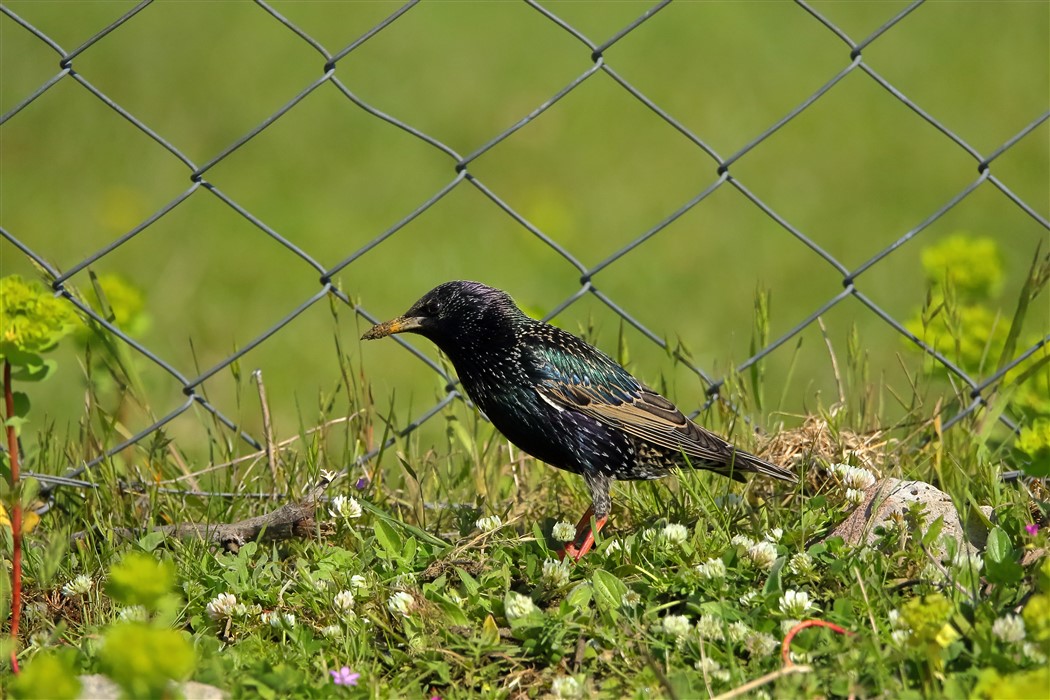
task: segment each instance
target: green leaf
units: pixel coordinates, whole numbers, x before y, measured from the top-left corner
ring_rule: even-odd
[[[462,606],[441,598],[434,600],[448,618],[447,622],[456,625],[468,626],[471,624],[469,619],[464,612]]]
[[[482,628],[481,641],[486,646],[495,646],[499,644],[500,638],[498,626],[493,616],[489,614],[484,621]]]
[[[13,698],[48,698],[56,700],[73,700],[80,696],[81,686],[74,667],[75,655],[71,650],[59,653],[43,652],[37,655],[24,668],[11,685],[11,694]]]
[[[362,499],[358,499],[359,503],[363,510],[375,516],[380,520],[387,523],[395,523],[402,530],[414,536],[419,540],[442,549],[446,549],[451,546],[448,542],[428,532],[410,524],[394,520],[389,513],[367,501]]]
[[[151,555],[139,552],[131,552],[122,561],[111,568],[106,588],[107,593],[117,601],[125,605],[142,605],[149,610],[157,610],[161,600],[173,591],[175,579],[175,567],[170,561],[156,559]]]
[[[394,528],[383,520],[377,520],[374,525],[374,529],[377,541],[384,550],[390,555],[395,558],[400,558],[402,555],[402,542],[400,536]]]
[[[418,543],[415,537],[409,537],[405,543],[402,554],[403,557],[406,561],[410,562],[415,559]]]
[[[985,577],[989,582],[1000,585],[1009,586],[1017,584],[1023,578],[1024,570],[1018,562],[1013,560],[995,562],[987,562],[985,568]]]
[[[0,577],[0,620],[7,620],[11,610],[12,596],[11,586],[9,577],[5,572]],[[0,532],[7,534],[5,528],[0,528]]]
[[[771,568],[763,589],[763,595],[767,596],[773,594],[781,592],[782,588],[780,574],[787,560],[786,556],[779,556]]]
[[[16,391],[12,393],[14,408],[14,416],[25,418],[30,410],[31,404],[28,395],[23,392]]]
[[[1000,563],[1012,559],[1012,547],[1008,536],[1002,528],[998,527],[994,527],[989,533],[986,548],[986,560],[992,563]]]
[[[456,567],[456,572],[464,586],[468,595],[473,596],[477,595],[480,588],[480,585],[474,577],[460,567]]]
[[[582,610],[587,608],[592,598],[592,589],[590,585],[586,583],[580,583],[575,586],[566,597],[565,602],[573,608]]]
[[[153,552],[166,538],[165,532],[157,531],[152,531],[139,538],[138,545],[144,552]]]
[[[593,574],[591,582],[595,601],[599,610],[614,617],[621,606],[623,597],[627,592],[627,586],[618,578],[614,575],[601,569],[596,569]]]
[[[154,627],[141,623],[124,623],[112,626],[104,637],[105,642],[99,653],[99,667],[121,687],[129,698],[155,698],[165,696],[170,681],[182,681],[192,673],[196,663],[195,654],[192,646],[182,633],[172,629]]]
[[[45,359],[38,356],[33,356],[40,362],[15,366],[12,362],[12,379],[23,382],[40,382],[45,380],[51,376],[57,368],[57,362],[50,359]]]
[[[938,518],[931,523],[922,537],[922,545],[928,548],[934,545],[938,540],[944,526],[944,520],[943,516],[938,516]]]

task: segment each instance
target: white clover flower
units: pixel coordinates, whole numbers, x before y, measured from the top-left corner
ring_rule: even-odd
[[[567,521],[559,521],[553,526],[552,533],[553,539],[560,542],[570,542],[576,537],[576,527]]]
[[[781,630],[781,634],[786,636],[790,631],[800,623],[800,620],[796,619],[786,619],[780,622]]]
[[[228,593],[221,593],[206,604],[206,613],[209,618],[213,620],[219,620],[233,618],[237,605],[237,601],[235,595]]]
[[[783,528],[776,527],[769,531],[763,536],[765,540],[773,543],[777,543],[782,539],[783,535]]]
[[[919,574],[920,579],[933,583],[939,583],[945,580],[945,576],[943,571],[932,563],[928,562]]]
[[[393,614],[398,614],[407,617],[415,605],[415,600],[412,595],[403,591],[396,591],[389,596],[386,605],[388,610]]]
[[[696,626],[697,633],[706,640],[715,641],[720,641],[724,639],[724,632],[722,620],[713,615],[705,614],[698,619]]]
[[[803,552],[792,556],[787,565],[790,572],[798,576],[807,577],[811,576],[815,574],[815,565],[811,556]]]
[[[746,553],[749,559],[758,567],[762,569],[771,569],[777,558],[777,550],[774,544],[766,541],[753,544],[748,548]]]
[[[628,591],[621,596],[621,606],[628,609],[634,608],[641,603],[641,597],[639,593],[635,591]]]
[[[850,488],[846,490],[845,499],[850,506],[858,506],[865,500],[866,496],[865,491]]]
[[[85,596],[90,592],[93,586],[92,578],[84,574],[80,574],[63,586],[61,592],[63,596],[67,598]]]
[[[721,579],[725,577],[727,573],[726,567],[722,559],[716,558],[711,558],[695,567],[698,574],[701,578],[710,580],[715,579]]]
[[[355,498],[339,495],[332,498],[329,505],[329,513],[334,518],[340,518],[350,520],[360,518],[362,514],[362,509],[359,502]]]
[[[734,621],[728,625],[726,632],[726,637],[730,642],[739,643],[745,640],[753,632],[743,621]]]
[[[907,629],[896,629],[891,632],[891,639],[894,644],[903,647],[907,642],[911,635],[911,630]]]
[[[716,507],[722,510],[728,510],[741,505],[743,502],[743,498],[739,494],[733,493],[729,493],[722,496],[718,496],[714,500]]]
[[[342,590],[333,597],[333,604],[335,608],[344,612],[349,611],[353,608],[355,601],[354,593],[349,590]]]
[[[809,595],[806,591],[792,590],[788,589],[781,597],[779,601],[779,607],[781,612],[788,617],[796,618],[800,618],[817,609]]]
[[[291,613],[283,613],[280,617],[281,624],[287,628],[294,628],[296,624],[296,618],[295,614]]]
[[[569,676],[559,676],[552,681],[551,688],[551,692],[554,697],[571,699],[581,697],[582,689],[576,678]]]
[[[680,544],[686,541],[689,536],[689,531],[684,525],[676,523],[671,523],[664,526],[660,534],[661,541],[671,544]]]
[[[515,619],[529,615],[537,609],[532,600],[531,597],[512,591],[508,593],[505,608],[505,613],[508,619]]]
[[[1026,632],[1024,620],[1019,616],[1012,614],[1008,614],[997,619],[993,624],[992,629],[992,633],[1002,641],[1008,643],[1013,643],[1022,642],[1025,638]]]
[[[570,579],[570,569],[567,561],[561,561],[554,559],[548,559],[543,562],[541,577],[544,583],[552,587],[559,587],[565,584]]]
[[[320,633],[325,637],[330,639],[334,639],[342,636],[343,632],[342,628],[338,625],[328,625],[320,629]]]
[[[970,552],[965,548],[957,552],[952,562],[953,567],[961,571],[969,571],[975,574],[979,572],[983,569],[983,558],[975,552]]]
[[[764,633],[755,632],[746,638],[745,643],[745,647],[752,657],[762,657],[767,656],[774,652],[778,645],[777,640],[771,635]]]
[[[1039,644],[1031,642],[1024,642],[1022,646],[1022,654],[1031,661],[1037,664],[1046,664],[1047,658],[1041,649]]]
[[[483,517],[478,519],[475,524],[476,527],[483,532],[488,533],[495,531],[502,526],[502,519],[497,515]]]
[[[369,587],[369,583],[365,577],[361,575],[352,575],[349,581],[349,586],[356,591],[360,591]]]
[[[911,630],[908,629],[904,621],[901,617],[898,609],[891,609],[887,615],[887,620],[891,629],[891,640],[898,646],[904,646],[911,634]]]
[[[694,668],[704,674],[720,681],[728,681],[730,677],[729,672],[723,669],[718,661],[710,657],[705,656],[694,664]]]
[[[742,607],[748,608],[753,606],[759,597],[759,593],[753,590],[749,591],[739,598],[739,602]]]
[[[604,548],[604,552],[606,556],[610,556],[614,553],[623,550],[622,542],[618,539],[612,539],[608,541],[608,544]]]
[[[665,634],[678,638],[682,638],[688,634],[691,626],[688,618],[683,615],[677,615],[671,614],[662,618],[661,625]]]
[[[415,585],[415,574],[406,572],[398,575],[391,581],[391,587],[400,590],[407,590]]]
[[[734,546],[740,546],[746,549],[751,547],[756,543],[751,538],[740,534],[732,536],[730,543]]]
[[[147,610],[141,605],[133,605],[119,609],[117,616],[120,621],[129,621],[144,622],[147,618]]]
[[[838,476],[842,483],[849,489],[854,489],[863,491],[868,489],[876,483],[875,477],[869,470],[859,467],[849,465],[839,464],[828,469]]]

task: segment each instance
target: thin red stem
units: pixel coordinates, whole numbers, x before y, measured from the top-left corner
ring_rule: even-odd
[[[789,630],[782,643],[782,658],[786,667],[794,666],[794,662],[790,658],[790,644],[796,634],[803,629],[816,626],[825,627],[830,629],[837,633],[852,637],[854,633],[835,624],[821,620],[813,619],[801,621]]]
[[[20,493],[17,487],[20,481],[18,444],[15,428],[11,422],[6,427],[10,468],[10,481],[12,497],[11,514],[13,550],[12,557],[12,593],[11,636],[14,644],[11,653],[12,672],[18,675],[20,671],[17,660],[18,633],[21,609],[21,566],[22,544],[22,511]],[[3,369],[3,381],[6,415],[7,420],[13,418],[15,414],[11,377],[11,364],[5,357]]]

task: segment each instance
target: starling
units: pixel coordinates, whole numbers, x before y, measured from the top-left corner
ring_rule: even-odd
[[[668,400],[640,382],[607,355],[568,332],[525,315],[505,292],[476,282],[454,281],[439,285],[416,302],[404,315],[373,327],[361,339],[371,340],[402,332],[418,333],[433,342],[451,361],[468,396],[504,436],[523,451],[555,467],[581,475],[589,488],[593,503],[578,523],[576,536],[559,554],[579,560],[594,544],[594,535],[605,525],[611,509],[611,480],[639,480],[665,477],[674,467],[704,468],[740,481],[748,471],[792,482],[798,481],[793,473],[736,448],[722,438],[691,421]]]

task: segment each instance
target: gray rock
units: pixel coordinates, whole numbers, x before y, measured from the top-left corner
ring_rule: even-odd
[[[829,537],[841,536],[846,543],[856,546],[863,544],[873,545],[880,537],[877,531],[881,528],[889,530],[917,503],[923,506],[923,532],[914,534],[920,538],[938,518],[943,518],[941,537],[952,537],[964,548],[972,552],[982,547],[987,535],[987,529],[979,518],[970,518],[969,527],[964,524],[949,495],[927,483],[919,481],[904,481],[888,477],[865,491],[866,497],[844,521],[836,527]],[[981,508],[985,520],[991,516],[991,508]]]
[[[119,700],[122,696],[122,692],[119,686],[107,677],[100,674],[78,676],[82,685],[79,700]],[[227,696],[225,692],[213,686],[192,681],[188,681],[180,686],[181,694],[188,700],[224,700]]]

